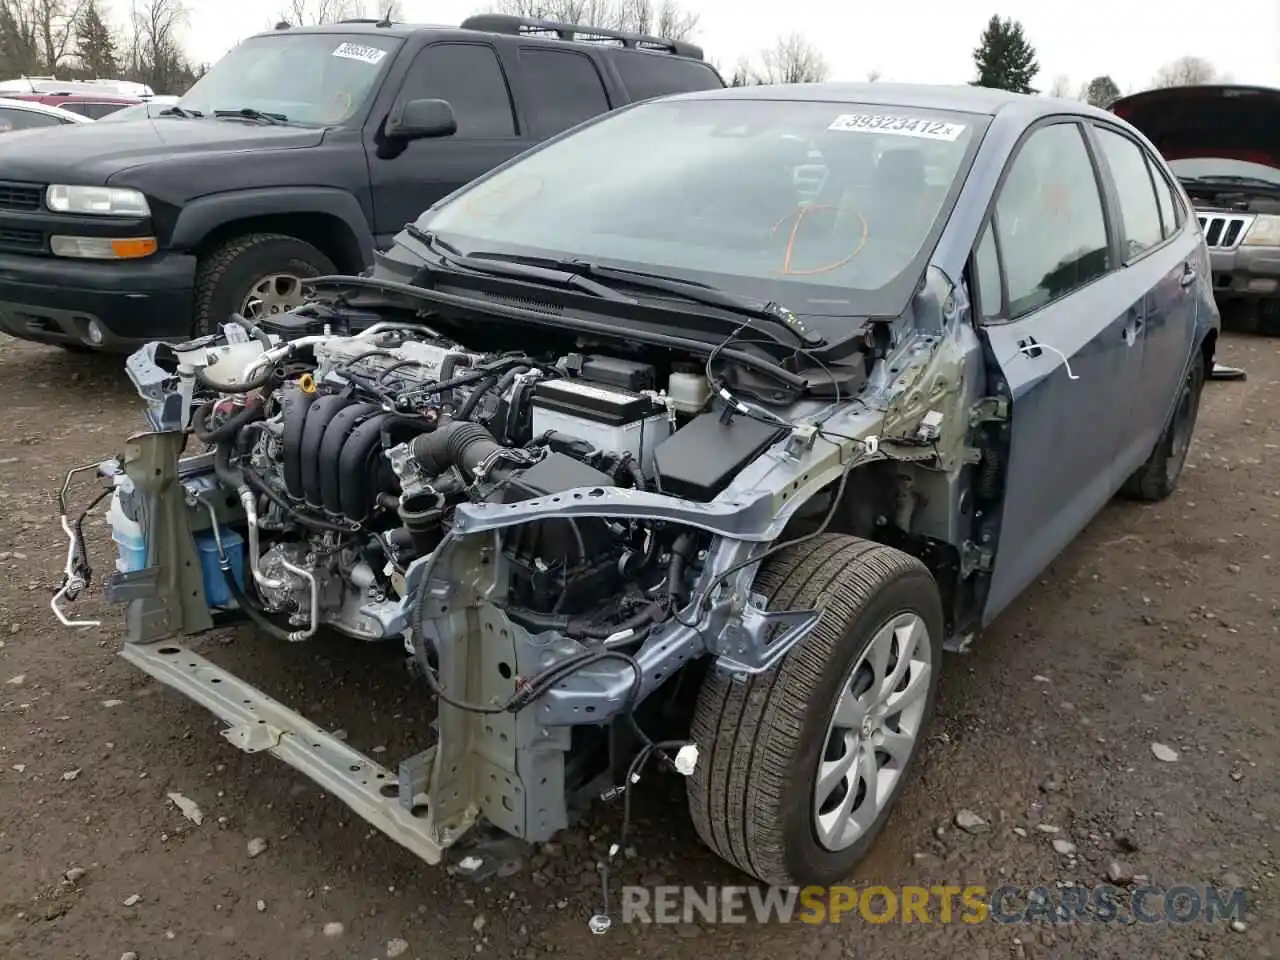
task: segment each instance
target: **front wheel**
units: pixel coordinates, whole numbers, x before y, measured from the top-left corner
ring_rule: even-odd
[[[199,336],[213,333],[235,313],[255,322],[294,310],[305,302],[303,283],[306,279],[335,272],[335,265],[325,254],[310,244],[288,235],[256,233],[234,238],[201,258],[196,279],[196,313],[193,335]]]
[[[722,858],[765,883],[777,885],[828,885],[846,878],[871,845],[897,800],[915,759],[934,706],[942,648],[943,616],[938,588],[928,569],[915,558],[892,548],[850,536],[825,535],[800,547],[781,551],[762,565],[753,588],[767,597],[770,610],[822,608],[822,621],[771,670],[741,683],[712,671],[701,688],[692,727],[693,738],[704,753],[687,784],[691,815],[700,838]]]

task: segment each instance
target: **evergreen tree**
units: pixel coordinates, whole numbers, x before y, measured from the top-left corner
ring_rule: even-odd
[[[1020,22],[993,14],[973,54],[978,77],[971,85],[1008,90],[1020,93],[1032,94],[1038,92],[1029,85],[1039,71],[1034,49],[1026,39]]]
[[[117,78],[120,73],[119,59],[117,55],[115,39],[109,26],[104,20],[98,7],[98,0],[87,0],[82,9],[76,27],[77,53],[84,73],[97,78]]]
[[[1117,85],[1109,75],[1102,75],[1091,80],[1086,89],[1084,98],[1090,104],[1096,107],[1107,108],[1119,98],[1121,93]]]

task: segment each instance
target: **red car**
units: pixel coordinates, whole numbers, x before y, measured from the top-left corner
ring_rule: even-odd
[[[51,93],[8,93],[4,95],[9,99],[32,101],[51,106],[55,106],[96,120],[125,107],[143,102],[137,98],[114,95]]]

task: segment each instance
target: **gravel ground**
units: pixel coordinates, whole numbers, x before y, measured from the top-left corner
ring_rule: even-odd
[[[1197,436],[1180,493],[1162,506],[1113,505],[969,653],[946,660],[935,733],[896,814],[854,882],[1044,886],[1103,883],[1110,868],[1166,885],[1242,885],[1250,891],[1244,924],[1130,925],[868,924],[858,918],[831,925],[616,925],[607,937],[592,937],[585,923],[598,904],[592,854],[615,837],[620,810],[604,806],[511,878],[480,885],[427,867],[275,759],[239,753],[223,740],[211,715],[139,674],[116,656],[116,612],[92,597],[80,609],[107,618],[105,627],[76,633],[58,628],[46,609],[64,549],[50,496],[66,466],[111,454],[140,421],[119,363],[0,339],[0,567],[9,578],[0,590],[0,953],[17,958],[424,958],[576,956],[799,958],[962,956],[970,958],[1256,958],[1280,954],[1276,845],[1280,838],[1276,679],[1280,664],[1280,418],[1280,340],[1227,337],[1220,359],[1249,369],[1247,382],[1208,384]],[[367,749],[398,757],[411,751],[425,711],[397,652],[332,638],[286,648],[242,630],[209,639],[209,655]],[[636,795],[637,828],[614,883],[740,884],[744,881],[698,845],[685,814],[680,782],[656,776]],[[190,798],[204,814],[198,826],[185,817],[168,794]],[[954,826],[959,811],[975,812],[987,825],[971,834]],[[93,522],[93,543],[106,551],[105,527]],[[1177,752],[1173,762],[1156,758],[1157,742]]]

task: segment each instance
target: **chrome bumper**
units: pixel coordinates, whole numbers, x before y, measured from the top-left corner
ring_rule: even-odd
[[[433,866],[441,862],[445,848],[462,832],[455,830],[444,836],[436,828],[426,799],[435,747],[402,763],[398,773],[386,769],[289,708],[183,646],[168,641],[145,644],[126,643],[120,656],[158,681],[182,693],[228,724],[222,735],[245,753],[270,752],[340,799],[366,821]]]

